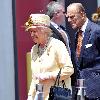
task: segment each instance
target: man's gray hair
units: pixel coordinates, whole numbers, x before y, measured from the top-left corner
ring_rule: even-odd
[[[72,3],[66,8],[72,7],[70,6],[75,6],[76,7],[78,11],[76,12],[82,12],[80,11],[85,12],[85,9],[81,3]]]
[[[54,13],[60,10],[62,10],[63,6],[62,4],[58,2],[53,1],[51,2],[47,5],[47,13],[46,14],[51,18],[52,18]]]

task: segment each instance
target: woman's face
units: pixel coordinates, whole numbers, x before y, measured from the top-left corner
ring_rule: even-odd
[[[31,35],[32,40],[36,43],[41,44],[44,42],[47,34],[45,32],[45,28],[41,27],[38,27],[34,28],[30,28],[29,31]]]
[[[30,28],[29,31],[31,35],[32,40],[36,43],[40,44],[42,42],[44,34],[41,28],[39,27],[35,27],[37,28]]]

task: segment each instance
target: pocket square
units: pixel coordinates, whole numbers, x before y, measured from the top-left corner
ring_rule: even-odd
[[[88,48],[92,46],[92,44],[89,44],[85,45],[86,48]]]

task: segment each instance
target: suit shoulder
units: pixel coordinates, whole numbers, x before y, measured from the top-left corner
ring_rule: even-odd
[[[90,22],[91,28],[95,30],[100,30],[100,25],[96,24],[98,23]]]

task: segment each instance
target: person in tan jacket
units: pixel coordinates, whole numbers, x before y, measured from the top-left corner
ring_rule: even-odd
[[[45,87],[43,87],[44,96],[44,100],[48,100],[49,92],[51,86],[54,85],[55,80],[58,73],[60,69],[61,68],[62,68],[61,75],[61,79],[65,80],[66,87],[70,89],[71,89],[71,80],[70,76],[72,75],[74,71],[70,56],[69,55],[68,50],[66,48],[65,44],[61,41],[52,37],[51,38],[52,32],[53,31],[49,28],[50,24],[50,19],[48,15],[42,14],[31,14],[28,20],[25,24],[25,28],[30,34],[32,38],[32,39],[35,43],[32,48],[31,51],[31,61],[32,77],[32,81],[30,87],[30,89],[28,93],[28,99],[26,100],[34,100],[34,99],[36,92],[36,84],[41,84]]]

